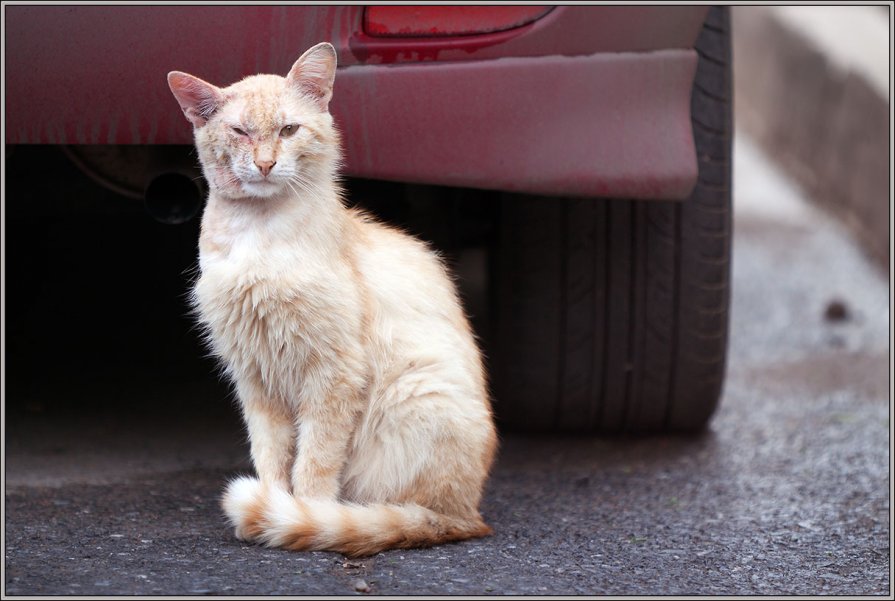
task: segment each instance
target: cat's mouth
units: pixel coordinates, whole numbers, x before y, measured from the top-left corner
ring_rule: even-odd
[[[259,197],[267,197],[273,195],[281,188],[279,183],[266,178],[262,179],[258,179],[242,180],[242,188],[244,191],[252,196]]]
[[[248,185],[263,185],[261,186],[267,185],[269,186],[278,185],[277,183],[269,179],[265,178],[257,178],[259,179],[242,180],[242,183]]]

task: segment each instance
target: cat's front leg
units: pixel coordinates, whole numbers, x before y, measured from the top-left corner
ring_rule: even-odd
[[[297,450],[292,472],[292,487],[294,495],[335,500],[339,496],[342,471],[348,458],[348,446],[353,435],[360,412],[360,407],[364,397],[360,385],[350,385],[344,378],[339,384],[320,397],[302,403],[300,412],[296,446]]]
[[[286,490],[290,490],[290,470],[293,460],[295,444],[295,424],[291,413],[285,405],[267,397],[259,388],[248,384],[238,385],[238,392],[242,406],[244,419],[249,434],[251,455],[258,478],[265,484],[278,486]]]

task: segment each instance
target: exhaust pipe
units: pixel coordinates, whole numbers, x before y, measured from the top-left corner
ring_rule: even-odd
[[[203,195],[203,190],[200,183],[201,179],[195,180],[183,172],[173,171],[162,173],[151,178],[144,191],[144,205],[146,210],[153,218],[162,223],[175,225],[185,223],[194,217],[200,211]]]
[[[121,196],[143,202],[145,209],[150,216],[161,223],[176,225],[185,223],[193,218],[200,210],[205,194],[205,182],[196,164],[193,146],[177,145],[142,146],[138,145],[80,145],[61,147],[73,164],[96,183]]]

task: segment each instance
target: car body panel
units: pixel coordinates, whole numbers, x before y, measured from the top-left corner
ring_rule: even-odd
[[[689,116],[690,85],[698,58],[693,50],[671,50],[648,53],[601,54],[573,57],[506,58],[465,64],[451,63],[434,70],[426,65],[348,67],[341,73],[332,111],[345,131],[362,133],[345,136],[346,171],[383,179],[567,196],[611,196],[664,199],[685,198],[698,175]]]
[[[520,27],[478,35],[402,39],[374,37],[363,31],[364,6],[66,6],[5,5],[6,26],[6,142],[24,144],[190,144],[191,132],[167,86],[165,76],[171,70],[185,71],[222,86],[259,71],[285,74],[301,52],[322,39],[336,45],[340,64],[332,110],[344,134],[347,174],[356,176],[554,194],[643,198],[684,198],[696,179],[696,165],[689,119],[689,95],[697,56],[692,48],[708,7],[650,6],[557,6],[541,18]]]

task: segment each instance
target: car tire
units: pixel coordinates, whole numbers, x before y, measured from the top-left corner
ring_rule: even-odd
[[[518,431],[605,433],[697,431],[706,427],[718,404],[725,373],[728,325],[731,218],[731,71],[728,8],[712,8],[695,45],[699,58],[691,100],[691,115],[699,168],[698,184],[684,202],[549,198],[507,194],[502,198],[492,276],[493,338],[489,348],[496,415],[505,428]]]

